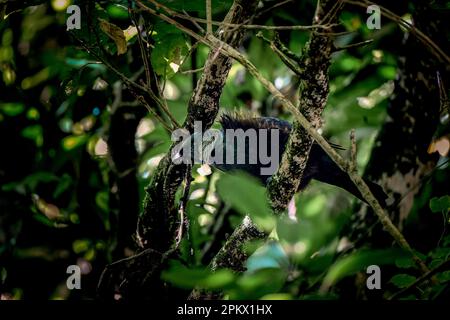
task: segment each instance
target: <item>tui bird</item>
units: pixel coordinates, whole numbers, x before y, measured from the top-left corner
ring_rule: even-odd
[[[256,177],[264,184],[268,184],[271,175],[263,174],[262,168],[267,167],[267,160],[265,164],[258,156],[260,149],[271,150],[277,154],[270,154],[270,158],[280,160],[287,144],[292,125],[287,121],[271,117],[250,117],[246,115],[234,114],[223,114],[219,120],[223,130],[208,130],[202,137],[202,144],[201,149],[194,157],[198,158],[200,153],[203,161],[223,171],[242,170]],[[318,144],[314,142],[311,148],[308,161],[303,174],[300,186],[297,191],[303,190],[309,183],[313,179],[342,188],[365,202],[360,193],[346,172],[342,171],[339,167]],[[386,206],[387,195],[378,184],[365,180],[374,195],[382,206]],[[237,149],[237,138],[233,136],[228,136],[227,131],[246,133],[253,132],[253,142],[250,138],[250,134],[246,135],[245,144]],[[271,134],[274,130],[278,132],[278,139],[272,141]],[[225,161],[231,150],[233,151],[229,161]],[[331,144],[335,149],[344,149],[335,144]],[[218,150],[222,151],[223,155],[218,155]],[[216,160],[221,157],[223,161]],[[264,130],[267,134],[261,134]],[[237,161],[241,156],[241,162]],[[275,173],[276,169],[271,174]]]

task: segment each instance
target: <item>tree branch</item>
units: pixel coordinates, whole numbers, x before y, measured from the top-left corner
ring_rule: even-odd
[[[326,36],[326,31],[320,35],[313,31],[310,39],[306,46],[302,60],[303,60],[300,93],[301,98],[299,106],[296,110],[304,114],[306,118],[312,125],[315,131],[321,127],[321,114],[326,104],[329,90],[328,85],[328,69],[333,48],[333,38]],[[302,126],[299,121],[294,121],[293,128],[279,167],[275,175],[273,175],[268,187],[269,197],[273,208],[275,212],[283,212],[299,187],[313,141],[306,130]],[[314,19],[315,22],[319,23],[327,16],[332,16],[330,22],[333,23],[337,21],[337,14],[329,15],[335,3],[332,1],[319,1]]]

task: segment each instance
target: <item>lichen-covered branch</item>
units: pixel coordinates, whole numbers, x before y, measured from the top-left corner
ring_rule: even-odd
[[[220,250],[211,263],[211,268],[213,271],[221,268],[230,268],[236,271],[245,271],[246,269],[244,265],[248,257],[248,255],[245,250],[245,246],[250,241],[265,239],[267,234],[259,230],[247,215],[239,226],[235,230],[226,243]]]
[[[333,39],[327,35],[333,29],[325,29],[319,34],[313,31],[310,39],[306,46],[301,62],[303,71],[301,75],[300,96],[299,110],[304,114],[306,118],[312,125],[315,130],[321,128],[321,115],[326,105],[329,91],[328,70],[333,50]],[[280,212],[284,210],[299,187],[313,141],[311,137],[298,121],[294,121],[293,129],[279,167],[275,175],[273,175],[268,187],[269,198],[272,206],[275,212]],[[336,1],[319,1],[314,19],[315,22],[320,23],[331,10]],[[337,14],[333,14],[332,23],[336,21]]]
[[[210,265],[212,271],[223,268],[227,268],[237,272],[242,272],[246,270],[245,263],[249,256],[246,246],[252,241],[263,240],[267,238],[267,234],[259,230],[257,227],[247,215],[239,226],[235,230],[224,245],[213,259]],[[197,289],[192,291],[189,299],[195,300],[216,299],[221,297],[221,293],[206,291],[201,289]]]

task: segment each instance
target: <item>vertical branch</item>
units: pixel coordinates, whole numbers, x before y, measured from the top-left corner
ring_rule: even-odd
[[[140,50],[142,59],[143,61],[146,78],[146,83],[148,88],[149,87],[150,89],[151,80],[150,67],[149,56],[147,55],[147,51],[144,44],[141,33],[142,31],[136,18],[135,14],[132,10],[132,4],[130,0],[129,0],[128,12],[131,20],[137,30],[137,37]]]
[[[332,28],[323,30],[320,34],[315,30],[313,30],[309,41],[306,46],[302,60],[302,65],[303,69],[300,87],[300,97],[299,110],[313,126],[317,131],[321,126],[321,114],[326,104],[329,92],[328,73],[328,68],[330,64],[331,55],[333,51],[333,39],[327,34],[332,32]],[[280,212],[285,209],[299,187],[313,141],[304,128],[296,121],[294,121],[293,129],[279,167],[276,173],[272,178],[268,186],[269,197],[274,211]],[[325,17],[329,23],[334,24],[337,20],[337,14],[336,3],[332,1],[319,1],[313,23],[318,24],[322,23]]]

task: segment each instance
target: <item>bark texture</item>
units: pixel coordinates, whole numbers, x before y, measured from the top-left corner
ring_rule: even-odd
[[[318,130],[321,126],[321,115],[326,105],[329,91],[329,83],[328,70],[333,50],[333,38],[326,34],[334,31],[331,29],[321,30],[320,35],[316,30],[312,32],[311,37],[304,51],[300,65],[303,70],[301,75],[300,88],[300,98],[299,109],[310,123]],[[300,184],[308,159],[313,140],[302,126],[296,121],[294,121],[293,129],[279,167],[268,186],[269,196],[274,211],[279,212],[287,208],[288,203],[292,198]],[[314,19],[312,24],[320,24],[325,22],[334,23],[337,21],[337,12],[332,12],[332,8],[336,5],[336,1],[319,1]],[[323,21],[326,19],[330,18],[330,21]]]

